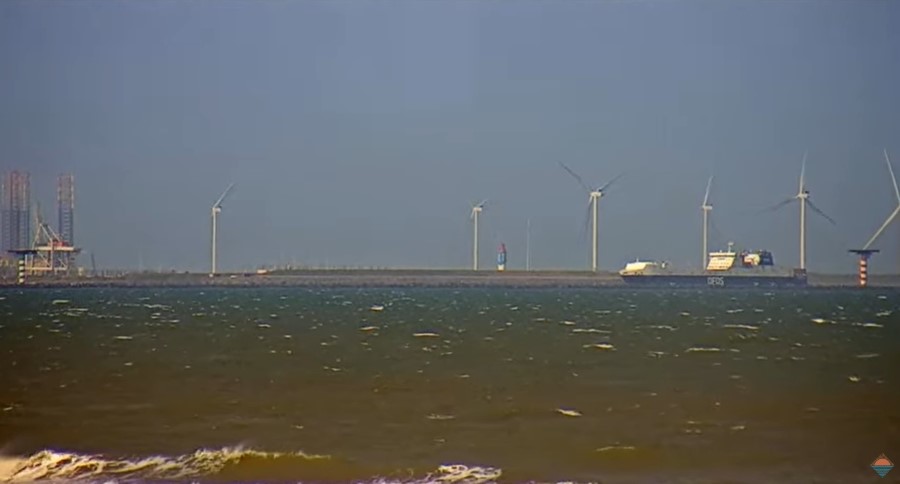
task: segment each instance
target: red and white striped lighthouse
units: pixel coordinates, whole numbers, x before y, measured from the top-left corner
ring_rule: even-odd
[[[849,252],[859,254],[858,271],[858,283],[859,287],[867,287],[868,281],[868,261],[872,254],[879,252],[879,250],[865,249],[849,250]]]

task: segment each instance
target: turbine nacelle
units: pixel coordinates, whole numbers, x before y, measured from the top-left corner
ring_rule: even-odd
[[[474,218],[475,215],[482,212],[485,207],[487,201],[486,199],[481,202],[473,206],[470,213],[470,218]]]

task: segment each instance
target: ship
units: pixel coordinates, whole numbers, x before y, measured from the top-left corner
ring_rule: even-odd
[[[505,244],[501,243],[498,249],[497,264],[497,269],[499,273],[505,271],[506,264],[507,258],[507,252]]]
[[[716,288],[733,287],[807,287],[807,275],[805,269],[791,269],[775,266],[772,252],[765,250],[748,250],[734,251],[734,243],[729,243],[727,250],[710,252],[705,270],[685,271],[674,269],[668,262],[651,260],[628,262],[619,273],[624,282],[630,285],[639,285],[661,287],[712,287]]]

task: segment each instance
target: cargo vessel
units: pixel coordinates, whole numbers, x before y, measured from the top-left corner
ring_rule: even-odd
[[[734,243],[728,243],[728,250],[710,252],[705,270],[681,271],[674,269],[668,262],[636,260],[628,263],[619,273],[625,283],[635,285],[673,287],[805,287],[807,283],[807,275],[805,269],[790,269],[775,266],[772,253],[766,250],[751,250],[734,251]]]

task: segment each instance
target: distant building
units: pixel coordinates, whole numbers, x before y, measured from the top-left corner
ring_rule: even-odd
[[[30,248],[32,232],[31,221],[31,209],[30,176],[27,172],[13,171],[4,175],[0,189],[0,249],[2,257],[8,257],[8,250]]]
[[[75,245],[74,233],[75,195],[74,178],[73,174],[64,174],[59,176],[58,181],[58,235],[63,242],[69,245]]]

